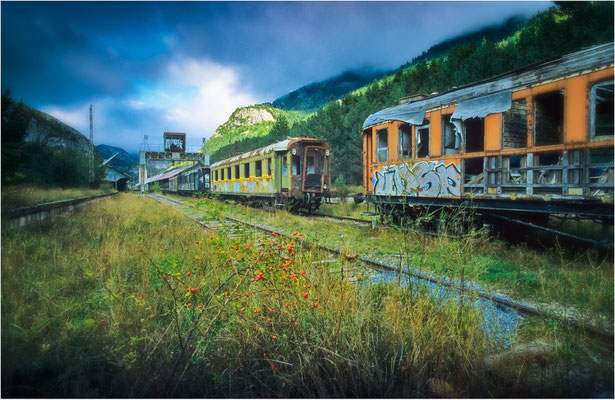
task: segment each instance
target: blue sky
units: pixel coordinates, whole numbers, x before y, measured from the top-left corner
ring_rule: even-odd
[[[237,107],[267,102],[309,83],[326,79],[347,70],[361,68],[392,69],[400,66],[431,46],[454,36],[501,22],[514,15],[531,16],[552,6],[548,2],[178,2],[1,2],[1,84],[3,92],[9,86],[13,97],[54,116],[85,134],[89,133],[88,106],[93,103],[95,144],[110,144],[135,152],[144,135],[148,135],[150,143],[161,143],[163,131],[187,132],[189,145],[200,145],[202,137],[209,138]]]

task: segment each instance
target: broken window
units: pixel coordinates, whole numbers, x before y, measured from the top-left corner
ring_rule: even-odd
[[[541,153],[535,154],[533,159],[535,168],[534,171],[534,179],[533,177],[534,184],[543,185],[554,185],[562,183],[562,169],[559,167],[563,165],[563,152],[550,152],[548,153]],[[535,193],[543,192],[547,191],[535,188]]]
[[[503,148],[520,148],[527,147],[527,103],[526,99],[512,101],[511,109],[503,113],[503,125],[502,142]]]
[[[483,189],[484,181],[484,160],[481,156],[480,158],[467,158],[463,160],[463,176],[464,186],[463,190],[467,193],[482,193]]]
[[[399,125],[398,134],[399,135],[398,140],[399,141],[398,146],[398,159],[402,159],[411,158],[412,154],[411,155],[412,149],[412,144],[411,125],[406,123]]]
[[[466,153],[475,152],[479,152],[484,151],[484,118],[470,118],[464,121]]]
[[[245,163],[244,166],[244,176],[245,178],[249,178],[250,176],[250,172],[249,163]]]
[[[591,137],[604,136],[614,136],[614,86],[613,81],[596,83],[591,89],[590,96]]]
[[[461,134],[451,120],[451,114],[442,115],[442,133],[443,151],[443,155],[458,154],[462,145]]]
[[[255,176],[257,177],[261,177],[262,175],[262,160],[259,160],[255,162]]]
[[[307,174],[314,174],[314,157],[312,156],[307,156],[306,161],[306,170]]]
[[[429,126],[430,121],[428,119],[424,119],[423,125],[415,127],[416,137],[416,158],[429,157],[429,144],[430,124]]]
[[[562,90],[534,96],[534,130],[535,144],[539,146],[544,145],[560,144],[563,143],[564,111],[564,92]]]
[[[296,155],[293,155],[292,158],[292,175],[301,175],[301,168],[300,157]]]
[[[240,167],[239,165],[235,165],[235,179],[239,179],[240,177]]]
[[[377,145],[376,154],[377,162],[384,162],[388,160],[388,133],[387,129],[383,129],[376,132],[377,136]]]

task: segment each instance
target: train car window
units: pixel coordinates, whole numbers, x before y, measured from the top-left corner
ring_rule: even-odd
[[[315,160],[313,156],[307,156],[306,161],[306,170],[307,174],[314,174],[315,172]]]
[[[527,147],[527,101],[525,99],[511,101],[511,108],[507,111],[503,113],[503,123],[502,142],[503,148],[520,148]]]
[[[417,126],[415,129],[416,135],[416,158],[429,157],[430,126],[430,122],[427,118],[421,126]]]
[[[465,129],[465,135],[466,153],[484,151],[484,118],[469,118],[464,121],[463,125]]]
[[[282,175],[284,176],[288,176],[288,166],[287,157],[285,154],[282,158]]]
[[[227,179],[231,179],[232,178],[231,173],[231,167],[228,167],[227,170]]]
[[[457,154],[459,153],[462,143],[461,135],[451,120],[451,114],[443,114],[442,117],[442,137],[443,151],[442,149],[444,155]]]
[[[272,159],[270,156],[267,161],[268,166],[267,169],[267,175],[272,175]]]
[[[381,129],[376,132],[377,136],[377,145],[376,154],[377,162],[384,162],[388,160],[388,129]]]
[[[249,178],[250,174],[249,169],[249,163],[245,163],[244,166],[244,178]]]
[[[239,165],[235,165],[235,179],[239,179],[240,177],[240,169]]]
[[[218,174],[218,170],[215,170],[215,179],[216,181],[220,180],[218,179],[219,175]]]
[[[225,170],[223,169],[220,170],[221,174],[221,180],[225,180]]]
[[[292,158],[292,174],[295,175],[301,175],[301,168],[300,157],[296,155],[293,155]]]
[[[411,158],[412,144],[411,125],[407,123],[399,125],[398,131],[398,159],[404,159]]]
[[[539,146],[543,145],[562,144],[563,140],[564,114],[564,92],[562,90],[538,95],[534,97],[534,130],[535,144]]]
[[[593,137],[606,136],[614,136],[614,85],[613,81],[598,83],[592,86],[590,94],[590,108],[591,136]]]
[[[262,160],[259,160],[255,162],[255,176],[257,177],[261,177],[262,175]]]

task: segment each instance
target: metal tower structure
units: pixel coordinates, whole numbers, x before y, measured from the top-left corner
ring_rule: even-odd
[[[164,146],[152,146],[155,150],[151,148],[148,142],[148,136],[144,134],[144,139],[139,148],[139,186],[143,194],[147,186],[146,182],[148,178],[147,173],[147,163],[150,161],[157,161],[180,162],[188,161],[199,162],[205,165],[209,165],[209,155],[204,153],[186,151],[186,142],[185,133],[164,132],[163,137]]]
[[[89,121],[90,133],[89,140],[90,138],[89,160],[90,164],[89,167],[90,171],[89,172],[89,177],[90,185],[92,185],[94,181],[94,160],[93,127],[93,113],[92,104],[90,104],[89,111]]]

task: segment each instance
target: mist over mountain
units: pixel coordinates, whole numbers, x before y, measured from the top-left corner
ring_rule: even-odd
[[[376,71],[372,69],[359,69],[345,72],[341,74],[323,81],[311,83],[276,99],[272,103],[274,107],[284,110],[289,110],[302,111],[308,113],[314,112],[326,104],[332,99],[336,100],[342,97],[348,93],[366,85],[390,72],[382,71]]]

